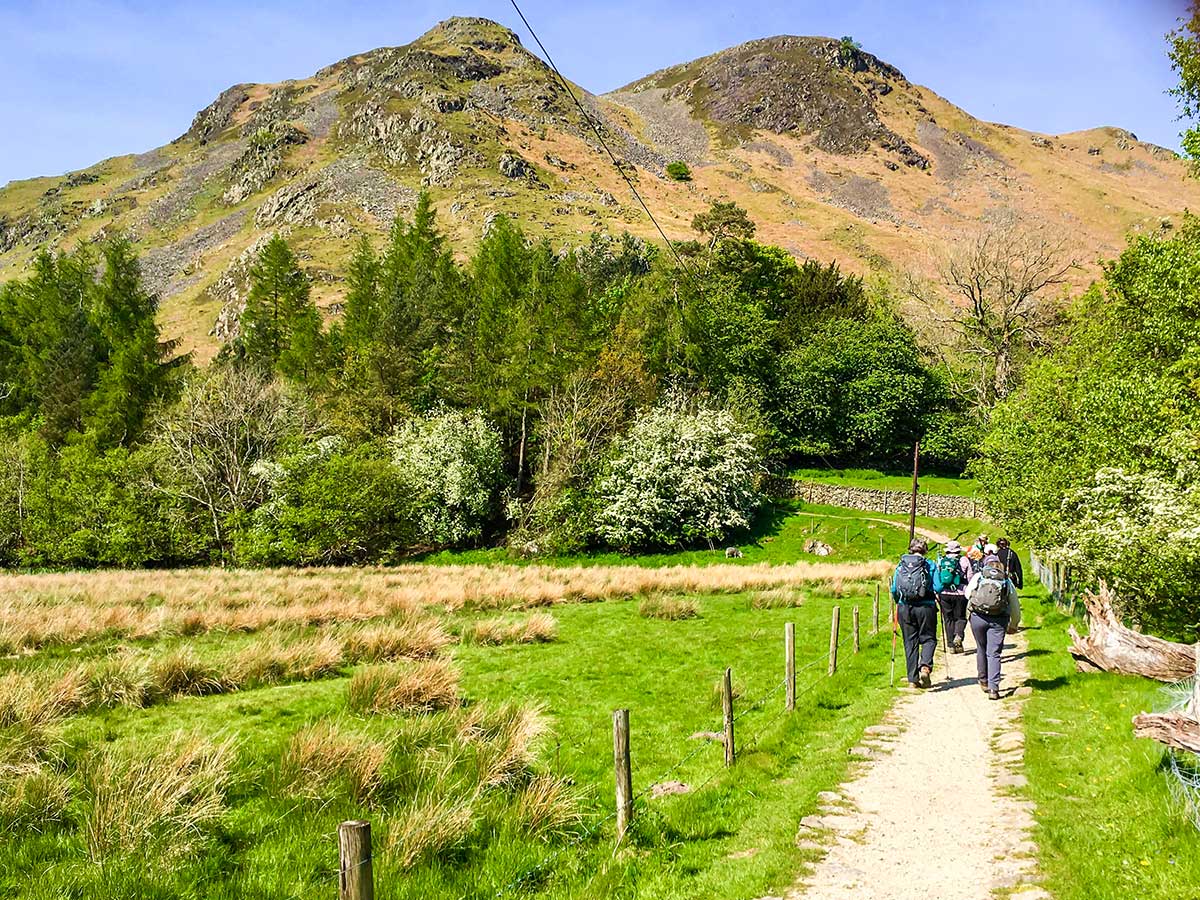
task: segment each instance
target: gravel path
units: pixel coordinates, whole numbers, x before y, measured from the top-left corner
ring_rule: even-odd
[[[1025,686],[1024,642],[1018,634],[1006,643],[1001,702],[991,701],[977,687],[973,646],[969,655],[948,657],[939,646],[932,691],[904,690],[884,724],[869,729],[864,744],[851,752],[866,760],[858,774],[835,794],[825,794],[821,814],[803,819],[797,839],[799,846],[829,848],[809,877],[785,895],[788,900],[988,900],[999,890],[1014,900],[1044,900],[1048,895],[1035,886],[1035,848],[1028,836],[1033,824],[1031,804],[1013,795],[1012,789],[1022,786],[1023,735],[1020,730],[1020,704],[1031,689]],[[898,652],[897,669],[902,672],[902,647]]]

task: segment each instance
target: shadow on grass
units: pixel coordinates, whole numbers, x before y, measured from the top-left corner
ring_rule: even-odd
[[[1069,679],[1065,676],[1059,676],[1049,679],[1029,679],[1027,683],[1031,687],[1036,691],[1050,691],[1065,687],[1069,684]]]

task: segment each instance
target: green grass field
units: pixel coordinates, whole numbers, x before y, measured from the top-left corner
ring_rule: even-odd
[[[9,751],[0,756],[0,895],[19,897],[324,898],[336,893],[336,825],[361,816],[374,824],[378,897],[741,898],[784,891],[810,857],[793,846],[797,825],[847,773],[847,752],[890,703],[886,635],[870,637],[872,583],[832,580],[794,588],[682,596],[699,614],[677,619],[643,616],[644,597],[554,605],[534,612],[556,620],[556,639],[540,643],[456,642],[440,653],[460,674],[455,703],[426,712],[352,710],[354,686],[370,663],[346,656],[314,663],[324,636],[361,627],[334,623],[239,633],[219,630],[57,645],[0,662],[0,678],[47,678],[58,694],[72,666],[92,666],[88,690],[106,694],[42,725],[18,718],[16,701],[0,703],[0,722]],[[899,528],[787,509],[766,525],[741,562],[794,562],[811,530],[836,548],[831,561],[877,558],[880,536],[890,556],[905,538]],[[309,647],[280,674],[238,675],[240,688],[201,697],[148,692],[137,679],[166,670],[218,680],[229,661],[255,659],[264,640],[272,648]],[[628,844],[614,854],[611,712],[630,708],[636,819]],[[716,685],[725,666],[733,668],[739,760],[726,771],[719,742],[691,739],[696,732],[721,730]],[[800,697],[795,714],[783,715],[783,623],[796,623]],[[519,621],[531,611],[464,608],[437,613],[452,637],[489,620]],[[839,673],[824,678],[832,606],[844,610]],[[643,564],[725,562],[724,553],[706,551],[640,559]],[[849,636],[852,606],[862,608],[863,651],[853,655]],[[692,792],[654,799],[647,791],[659,780],[684,782]],[[539,712],[545,734],[529,736],[516,705]],[[432,664],[398,659],[382,666],[402,674]],[[181,814],[216,798],[210,817],[193,821]],[[149,660],[131,675],[130,653]],[[185,742],[207,740],[202,752]]]
[[[910,491],[912,484],[911,474],[887,474],[873,469],[796,469],[789,473],[791,477],[801,480],[862,488]],[[974,479],[926,475],[922,475],[919,480],[919,490],[924,493],[940,494],[958,496],[974,496],[976,492]]]

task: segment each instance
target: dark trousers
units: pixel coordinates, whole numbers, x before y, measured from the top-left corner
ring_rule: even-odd
[[[898,617],[903,637],[908,679],[910,683],[917,684],[920,666],[926,666],[932,670],[934,655],[937,643],[937,608],[932,602],[927,605],[900,603],[898,607]]]
[[[964,594],[947,593],[939,595],[939,604],[948,641],[961,643],[964,639],[967,625],[967,601]]]
[[[989,690],[998,690],[1001,676],[1001,654],[1010,616],[986,616],[974,611],[969,620],[976,644],[977,668],[978,676],[981,681],[986,679]]]

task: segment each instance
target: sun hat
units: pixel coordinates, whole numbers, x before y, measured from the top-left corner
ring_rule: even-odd
[[[962,553],[962,548],[960,544],[957,540],[951,540],[945,544],[944,550],[946,554],[957,553]]]
[[[998,552],[998,548],[996,544],[992,543],[989,543],[985,546],[984,551],[985,555],[996,555]]]

